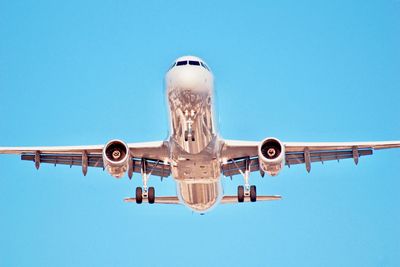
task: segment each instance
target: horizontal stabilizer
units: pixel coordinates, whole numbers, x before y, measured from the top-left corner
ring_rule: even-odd
[[[166,196],[164,197],[156,197],[154,203],[157,204],[181,204],[177,196]],[[239,203],[238,201],[238,197],[236,196],[224,196],[221,201],[221,204],[230,204]],[[278,195],[272,195],[270,196],[257,196],[257,201],[267,201],[280,200],[282,197]],[[127,202],[131,202],[136,203],[136,198],[131,197],[133,198],[125,198],[124,201]],[[251,202],[249,197],[245,197],[243,202]],[[144,203],[148,203],[148,199],[147,198],[143,198],[142,202]]]
[[[164,197],[156,197],[154,203],[157,204],[180,204],[178,197],[174,196],[166,196]],[[132,202],[136,203],[136,198],[125,198],[124,201],[127,202]],[[148,199],[147,198],[143,198],[143,203],[148,203]]]
[[[239,203],[238,201],[238,197],[236,196],[224,196],[221,202],[221,204],[230,204]],[[278,195],[272,195],[270,196],[257,196],[256,201],[265,201],[280,200],[282,197]],[[244,198],[244,202],[251,202],[250,197],[245,196],[247,197]]]

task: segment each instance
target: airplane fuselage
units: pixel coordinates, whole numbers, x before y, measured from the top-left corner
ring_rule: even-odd
[[[173,66],[167,73],[165,79],[167,100],[170,117],[170,135],[169,140],[172,165],[172,175],[177,183],[177,193],[181,202],[193,210],[199,212],[204,212],[215,206],[222,198],[223,194],[220,177],[220,161],[219,156],[220,144],[217,133],[214,117],[214,92],[213,75],[204,61],[196,57],[183,57],[176,60]]]

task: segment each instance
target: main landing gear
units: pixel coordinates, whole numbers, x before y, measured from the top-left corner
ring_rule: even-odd
[[[136,187],[136,203],[139,204],[140,204],[144,201],[142,200],[147,198],[149,204],[154,204],[155,200],[155,191],[154,187],[148,187],[147,190],[143,190],[142,187]]]
[[[153,187],[148,187],[147,184],[148,180],[151,175],[152,171],[155,167],[148,172],[147,167],[147,163],[145,159],[142,159],[141,164],[141,173],[142,177],[143,187],[136,187],[136,193],[135,197],[137,205],[142,203],[144,199],[148,199],[147,200],[149,204],[154,204],[155,202],[155,188]],[[156,166],[160,163],[158,162],[157,161]]]
[[[257,198],[256,187],[255,185],[250,185],[252,186],[238,186],[238,202],[244,202],[245,198],[245,197],[249,197],[251,202],[256,202]]]
[[[241,169],[237,166],[241,173],[244,178],[244,186],[238,186],[237,194],[238,198],[238,202],[244,202],[245,198],[245,197],[249,197],[251,202],[256,202],[257,198],[256,186],[254,185],[250,185],[249,183],[250,165],[250,159],[248,158],[246,159],[245,160],[245,172],[241,171]],[[236,165],[236,162],[233,163]]]

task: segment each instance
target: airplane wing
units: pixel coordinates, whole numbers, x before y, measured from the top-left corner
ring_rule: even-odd
[[[285,164],[289,167],[298,164],[305,164],[308,172],[310,172],[312,162],[322,162],[334,160],[340,160],[349,158],[353,158],[354,162],[358,164],[359,157],[363,156],[372,155],[374,150],[394,148],[400,148],[400,141],[384,141],[382,142],[296,142],[284,142],[285,150]],[[225,140],[221,152],[222,157],[225,163],[222,164],[222,171],[225,176],[231,176],[245,172],[246,164],[251,172],[255,171],[259,171],[258,148],[259,142],[247,141]]]
[[[57,165],[81,166],[84,175],[86,175],[87,169],[89,167],[99,167],[104,169],[102,152],[105,145],[90,145],[88,146],[65,146],[43,147],[0,147],[0,154],[10,154],[21,155],[21,160],[33,161],[37,169],[39,168],[41,163],[47,163]],[[131,156],[131,159],[129,163],[128,175],[131,179],[133,173],[141,173],[143,161],[146,165],[146,172],[159,177],[168,177],[171,171],[167,160],[168,158],[168,142],[162,141],[156,141],[158,142],[132,143],[127,144],[129,148]]]

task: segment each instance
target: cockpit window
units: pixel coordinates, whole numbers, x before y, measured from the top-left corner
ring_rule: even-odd
[[[178,61],[176,64],[176,66],[178,66],[187,65],[187,61]]]
[[[171,69],[176,66],[192,65],[193,66],[201,66],[205,69],[209,71],[210,71],[209,67],[203,62],[194,60],[186,60],[184,61],[179,61],[173,64],[170,68]]]
[[[200,61],[201,65],[202,66],[209,71],[209,69],[207,65],[205,63],[201,62]]]
[[[170,68],[169,69],[169,70],[173,68],[176,64],[175,61]]]
[[[201,66],[199,65],[201,64],[197,61],[193,61],[189,60],[189,65]]]

